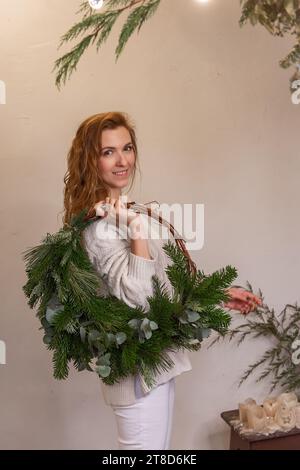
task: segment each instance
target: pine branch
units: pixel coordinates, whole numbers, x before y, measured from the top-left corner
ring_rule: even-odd
[[[74,314],[72,310],[70,309],[64,308],[63,313],[64,314],[59,314],[54,317],[53,322],[53,326],[56,330],[57,332],[61,332],[66,331],[71,334],[74,334],[79,328],[79,324],[74,318]]]
[[[177,245],[170,240],[165,244],[164,243],[163,249],[169,257],[173,263],[166,268],[166,272],[174,290],[174,295],[177,300],[186,303],[189,299],[193,289],[195,285],[195,280],[190,274],[188,268],[188,263],[186,258],[182,251],[178,249]]]
[[[204,305],[207,304],[208,306],[211,302],[218,303],[225,302],[229,299],[229,295],[226,291],[231,285],[237,276],[237,271],[235,267],[227,266],[215,272],[208,276],[199,270],[198,274],[197,283],[196,287],[193,292],[193,295],[201,298]]]
[[[60,89],[62,84],[66,85],[66,82],[77,68],[78,62],[88,47],[96,42],[96,48],[97,52],[107,39],[116,21],[121,14],[127,10],[133,9],[130,13],[121,31],[117,47],[115,52],[117,60],[133,32],[138,28],[138,33],[143,23],[147,20],[156,12],[161,0],[110,0],[107,4],[107,8],[105,12],[101,13],[96,13],[89,7],[88,2],[82,2],[80,10],[76,13],[83,13],[83,17],[81,21],[72,26],[61,38],[59,48],[64,44],[78,38],[82,33],[87,35],[66,54],[56,60],[52,71],[56,71],[56,86]]]
[[[250,365],[246,371],[242,376],[239,383],[239,386],[251,375],[256,368],[268,361],[271,354],[271,352],[270,351],[266,351],[261,358],[254,363]]]
[[[298,0],[294,1],[294,0],[240,0],[240,4],[242,5],[242,11],[239,23],[240,27],[244,26],[248,21],[254,26],[259,23],[271,34],[275,36],[283,37],[286,35],[295,35],[297,41],[290,53],[283,59],[279,63],[282,68],[287,68],[294,64],[297,65],[300,61],[300,4]]]
[[[84,38],[68,53],[64,55],[60,58],[56,60],[54,69],[52,70],[58,69],[55,82],[57,87],[60,89],[61,83],[65,84],[67,79],[71,77],[70,76],[76,69],[79,61],[82,55],[93,40],[93,43],[97,36],[97,34],[90,34]]]
[[[150,18],[155,12],[160,4],[160,0],[150,0],[147,4],[143,4],[138,7],[131,12],[128,17],[126,22],[123,27],[121,33],[119,37],[119,42],[115,52],[116,53],[116,61],[123,50],[128,40],[135,30],[138,28],[138,32],[146,20]]]
[[[88,2],[86,0],[82,2],[79,9],[76,13],[76,14],[83,13],[83,19],[90,15],[92,15],[94,11],[90,6]]]
[[[66,334],[60,334],[55,337],[51,345],[51,349],[54,349],[53,359],[54,371],[54,378],[59,379],[66,379],[68,376],[69,368],[68,363],[69,339]]]

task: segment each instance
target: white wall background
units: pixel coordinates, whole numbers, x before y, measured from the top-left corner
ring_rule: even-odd
[[[93,113],[114,110],[127,111],[136,122],[143,177],[132,193],[132,198],[145,202],[154,199],[164,202],[205,203],[205,245],[201,251],[191,253],[198,266],[209,272],[231,263],[239,269],[239,284],[249,280],[255,289],[261,288],[268,304],[279,310],[287,303],[299,301],[298,275],[300,266],[299,243],[299,125],[300,107],[291,103],[288,80],[292,72],[281,69],[277,63],[288,51],[293,42],[273,37],[258,27],[239,27],[240,8],[238,0],[212,0],[206,5],[193,0],[163,0],[157,12],[129,42],[115,65],[114,53],[122,19],[117,24],[112,35],[98,55],[92,48],[80,62],[77,72],[60,93],[54,86],[53,62],[64,50],[57,51],[58,39],[78,18],[79,0],[0,0],[0,77],[7,85],[7,104],[0,106],[1,136],[1,302],[0,337],[7,345],[7,365],[0,365],[0,448],[5,449],[116,449],[116,429],[111,410],[103,402],[97,377],[91,374],[72,371],[67,381],[57,382],[52,377],[51,355],[44,347],[38,321],[27,305],[21,289],[26,280],[21,252],[41,240],[44,234],[59,229],[66,155],[75,131],[82,120]],[[229,430],[220,418],[220,411],[236,408],[239,401],[251,396],[259,401],[267,394],[268,383],[256,385],[253,379],[238,389],[238,379],[249,363],[255,360],[267,344],[249,341],[242,347],[224,344],[192,354],[193,371],[178,377],[171,449],[223,449],[229,446]]]

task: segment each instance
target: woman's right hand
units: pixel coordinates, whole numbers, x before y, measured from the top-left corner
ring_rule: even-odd
[[[127,208],[126,204],[123,203],[120,198],[117,199],[109,197],[106,197],[105,200],[102,200],[95,204],[94,208],[96,212],[96,215],[104,218],[107,217],[111,217],[115,220],[124,225],[129,226],[133,220],[134,220],[140,216],[132,210]],[[108,206],[106,210],[101,207],[104,204]]]

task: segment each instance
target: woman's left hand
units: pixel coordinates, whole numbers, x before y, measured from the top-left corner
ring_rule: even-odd
[[[230,287],[227,291],[230,296],[230,300],[223,304],[225,308],[226,307],[233,310],[238,310],[243,314],[247,314],[252,311],[256,309],[258,305],[262,305],[262,299],[251,292],[243,288],[239,287]]]

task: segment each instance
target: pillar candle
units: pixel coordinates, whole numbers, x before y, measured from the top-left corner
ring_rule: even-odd
[[[292,408],[284,402],[282,402],[279,406],[276,412],[275,417],[275,422],[284,430],[288,430],[294,428],[296,425],[296,417],[295,408]]]
[[[247,425],[247,410],[249,406],[251,406],[256,405],[256,401],[254,399],[250,398],[249,398],[245,400],[245,402],[239,404],[239,420],[245,425]]]
[[[298,400],[297,396],[294,392],[290,392],[288,393],[283,393],[278,396],[277,400],[279,404],[285,403],[289,408],[293,408],[294,407],[298,404]]]
[[[263,407],[268,417],[274,417],[279,405],[279,404],[276,397],[267,397],[263,402]]]
[[[257,405],[253,405],[247,408],[247,415],[248,427],[254,431],[256,432],[260,432],[261,431],[266,427],[267,419],[266,413],[263,407]]]

